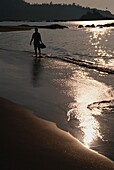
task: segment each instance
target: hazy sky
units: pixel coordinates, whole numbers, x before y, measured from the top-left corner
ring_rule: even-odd
[[[54,3],[73,3],[73,2],[80,5],[84,6],[88,6],[89,7],[101,9],[105,10],[106,8],[114,14],[114,0],[24,0],[31,3],[50,3],[52,1]]]

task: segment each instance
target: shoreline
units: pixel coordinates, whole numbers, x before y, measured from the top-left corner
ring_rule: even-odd
[[[53,24],[44,26],[40,26],[34,25],[35,26],[26,25],[22,24],[24,25],[12,26],[0,26],[0,32],[4,32],[19,31],[25,31],[30,30],[36,27],[40,28],[41,29],[61,29],[68,28],[68,27],[61,25],[57,24]]]
[[[36,27],[38,27],[40,29],[69,29],[69,27],[67,27],[67,26],[55,23],[56,24],[52,24],[43,26],[39,25],[41,26],[35,25],[32,26],[25,24],[15,26],[3,25],[0,26],[0,32],[4,32],[19,31],[27,31],[32,29]],[[89,24],[85,25],[81,24],[79,24],[78,23],[77,28],[81,29],[79,28],[97,28],[95,27],[101,28],[105,28],[114,27],[114,22],[110,23],[104,24],[93,25],[95,24]],[[76,20],[79,21],[88,21],[86,20]],[[95,21],[93,20],[87,20],[90,21]]]
[[[0,99],[0,110],[1,114],[0,123],[0,130],[1,138],[0,142],[1,150],[1,160],[0,167],[3,169],[19,169],[23,170],[26,169],[32,170],[33,169],[48,169],[46,168],[55,169],[66,169],[71,170],[75,169],[82,170],[88,170],[92,169],[97,170],[97,169],[102,170],[114,170],[114,162],[104,156],[97,153],[93,151],[88,149],[76,139],[70,135],[70,134],[59,129],[57,127],[54,123],[40,119],[34,115],[32,111],[27,109],[20,105],[11,102],[11,101],[1,98]]]

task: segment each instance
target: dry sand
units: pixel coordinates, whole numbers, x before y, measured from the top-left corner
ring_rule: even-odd
[[[3,170],[43,170],[47,169],[60,170],[89,170],[114,170],[114,163],[110,160],[105,157],[90,150],[86,148],[77,140],[67,133],[57,128],[55,124],[40,119],[35,116],[33,112],[23,107],[4,99],[0,98],[0,156],[0,169]]]

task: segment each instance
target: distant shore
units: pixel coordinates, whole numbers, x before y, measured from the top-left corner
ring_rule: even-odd
[[[56,24],[51,24],[53,25],[41,26],[34,25],[34,26],[25,25],[11,26],[0,26],[0,32],[4,32],[17,31],[25,31],[30,30],[36,27],[40,28],[51,29],[60,29],[69,28],[67,27],[62,25]]]

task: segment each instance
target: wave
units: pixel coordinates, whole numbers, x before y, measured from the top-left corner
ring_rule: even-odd
[[[87,107],[89,110],[98,109],[103,111],[103,113],[108,113],[106,114],[111,113],[113,113],[114,111],[114,100],[102,100],[104,101],[95,102],[91,104],[90,103]]]
[[[70,63],[81,66],[81,67],[85,67],[90,69],[94,69],[98,71],[107,73],[108,74],[114,74],[114,70],[110,68],[106,67],[105,67],[101,65],[96,64],[90,61],[85,60],[81,59],[77,59],[73,57],[69,56],[68,57],[64,57],[54,56],[50,54],[47,54],[44,53],[42,54],[44,58],[45,57],[57,59]],[[0,50],[8,51],[11,52],[11,51],[14,52],[20,52],[27,53],[31,55],[33,54],[33,52],[28,50],[23,50],[23,51],[16,49],[10,49],[0,48]],[[88,56],[90,55],[78,54],[78,53],[75,55],[80,56]],[[94,57],[93,55],[92,57]]]
[[[110,74],[114,74],[114,70],[103,66],[101,65],[99,65],[89,61],[78,59],[76,59],[72,57],[60,57],[54,56],[56,57],[52,56],[49,56],[52,58],[60,59],[60,60],[70,63],[78,65],[82,67],[85,67],[90,69],[94,69],[98,71],[103,72]]]

